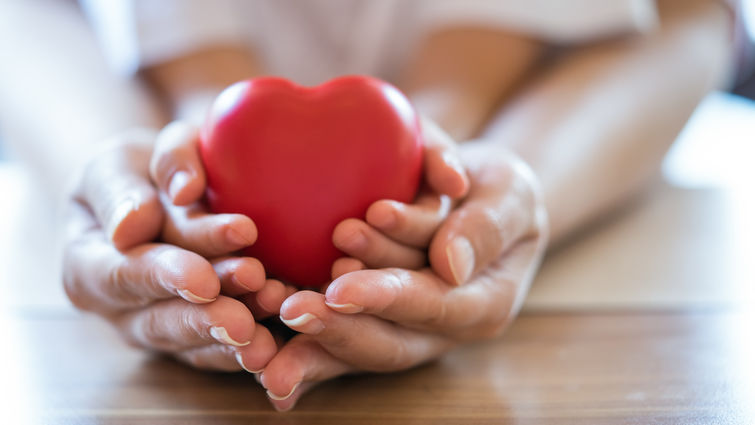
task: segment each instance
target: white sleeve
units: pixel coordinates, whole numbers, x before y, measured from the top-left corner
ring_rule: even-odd
[[[423,0],[418,16],[420,24],[427,31],[439,27],[461,24],[472,24],[493,27],[505,28],[555,43],[579,43],[626,33],[646,32],[656,27],[658,23],[657,8],[654,0],[468,0],[464,1],[452,0]]]
[[[90,21],[108,60],[117,71],[126,74],[131,74],[143,67],[166,61],[207,46],[218,44],[244,42],[249,38],[254,27],[249,16],[239,12],[239,8],[244,9],[242,0],[78,0]]]

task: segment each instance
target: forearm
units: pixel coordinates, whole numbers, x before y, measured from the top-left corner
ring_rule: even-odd
[[[711,2],[677,2],[669,8],[661,2],[663,27],[657,34],[639,39],[609,43],[572,54],[546,74],[499,115],[484,135],[491,140],[508,144],[529,162],[542,182],[550,217],[552,240],[555,244],[569,233],[629,198],[655,177],[665,153],[702,97],[726,79],[729,47],[729,22],[724,9]]]
[[[8,144],[12,151],[35,169],[36,174],[51,194],[60,193],[69,175],[99,142],[115,133],[134,127],[160,127],[166,120],[154,99],[138,82],[114,75],[108,68],[91,33],[75,5],[68,2],[2,2],[0,9],[0,52],[13,55],[0,61],[0,115],[3,119],[3,142]],[[44,28],[43,32],[29,28]]]

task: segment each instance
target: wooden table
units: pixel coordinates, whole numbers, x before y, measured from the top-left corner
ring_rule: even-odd
[[[21,366],[4,364],[16,370],[6,372],[24,380],[25,392],[5,401],[18,406],[33,407],[34,418],[48,424],[129,423],[159,424],[250,423],[329,424],[340,423],[524,424],[695,423],[752,423],[755,418],[755,348],[750,327],[743,324],[753,316],[715,311],[692,313],[592,313],[526,314],[518,319],[503,339],[458,349],[434,363],[401,374],[357,376],[339,379],[323,385],[304,397],[292,412],[277,414],[269,405],[260,387],[248,373],[214,374],[192,370],[172,361],[128,348],[102,322],[74,315],[16,316],[12,321]]]
[[[0,323],[5,342],[0,353],[0,424],[166,424],[245,423],[324,424],[355,423],[406,424],[558,424],[667,423],[672,424],[755,423],[755,340],[752,329],[755,279],[751,196],[738,191],[662,186],[624,212],[603,223],[549,257],[522,314],[502,339],[459,348],[433,363],[399,374],[346,377],[324,384],[305,396],[291,413],[277,413],[269,406],[262,389],[249,374],[206,373],[192,370],[173,361],[129,348],[100,319],[75,312],[64,300],[53,261],[55,249],[48,239],[55,226],[20,169],[0,165],[0,192],[11,208],[0,209]]]

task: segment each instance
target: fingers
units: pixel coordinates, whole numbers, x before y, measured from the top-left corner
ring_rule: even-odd
[[[352,315],[369,314],[409,328],[445,334],[461,340],[493,337],[498,335],[520,307],[547,245],[547,238],[543,236],[533,236],[520,241],[467,284],[459,287],[450,286],[430,270],[410,271],[398,269],[356,271],[342,276],[332,282],[325,293],[325,304],[334,311]]]
[[[268,364],[278,351],[277,344],[269,330],[265,327],[260,325],[256,325],[254,336],[250,344],[242,347],[235,347],[235,357],[238,364],[246,371],[252,373],[260,373]]]
[[[134,345],[160,351],[175,352],[217,343],[237,347],[242,347],[250,344],[255,333],[255,323],[252,315],[240,301],[222,296],[212,303],[200,305],[188,303],[180,299],[165,300],[140,310],[128,312],[112,320],[126,339]]]
[[[286,298],[295,292],[296,288],[288,286],[277,280],[273,279],[267,279],[262,288],[256,292],[245,294],[239,298],[259,321],[269,317],[278,315],[281,307]]]
[[[366,265],[359,260],[354,258],[348,257],[343,257],[336,260],[332,266],[331,275],[332,279],[334,280],[343,275],[350,272],[365,269]]]
[[[208,345],[191,348],[173,353],[177,359],[196,368],[205,370],[238,371],[242,369],[250,373],[259,374],[274,356],[277,351],[277,346],[270,332],[264,326],[257,326],[253,338],[249,344],[241,347],[220,343],[213,343]]]
[[[423,132],[425,143],[424,165],[425,171],[425,178],[429,185],[435,192],[447,195],[453,199],[458,199],[464,196],[469,189],[469,181],[461,161],[457,155],[455,142],[446,133],[430,120],[425,119],[422,123]]]
[[[463,204],[453,211],[439,229],[430,245],[429,256],[433,269],[448,282],[458,285],[465,283],[472,276],[498,258],[523,237],[543,231],[538,226],[541,221],[538,217],[545,215],[545,209],[536,188],[534,175],[523,162],[503,153],[491,160],[489,151],[483,151],[467,157],[473,187]]]
[[[303,394],[320,382],[355,371],[357,370],[345,362],[335,357],[322,348],[310,335],[297,335],[282,347],[279,351],[267,365],[260,376],[260,383],[267,389],[268,397],[275,408],[280,411],[286,411],[292,408]]]
[[[439,226],[448,215],[451,207],[451,201],[447,196],[425,191],[417,199],[412,205],[390,200],[381,200],[372,204],[367,211],[365,221],[395,241],[413,247],[425,249]]]
[[[150,173],[160,190],[167,194],[174,205],[187,205],[199,200],[204,192],[206,184],[206,178],[198,151],[198,128],[183,122],[174,122],[165,127],[158,135],[153,156],[150,165]]]
[[[165,207],[168,217],[163,228],[162,237],[164,241],[197,253],[207,258],[223,256],[251,245],[257,240],[257,229],[252,220],[242,214],[213,214],[206,212],[199,202],[187,207],[177,207],[168,203]]]
[[[148,167],[153,135],[147,132],[130,132],[117,138],[112,142],[113,146],[99,155],[89,163],[85,170],[75,194],[75,201],[93,212],[97,221],[117,249],[123,250],[155,239],[158,235],[163,219],[163,212],[156,192],[149,179]]]
[[[478,291],[460,291],[456,288],[452,287],[428,270],[416,272],[398,269],[364,270],[343,275],[331,283],[325,294],[325,302],[327,306],[336,311],[347,314],[364,313],[371,314],[387,320],[416,327],[454,330],[477,322],[483,312],[482,307],[489,302],[485,297],[491,295]]]
[[[122,253],[118,251],[95,229],[68,244],[64,257],[64,286],[69,297],[77,307],[107,315],[113,314],[126,309],[144,306],[155,300],[179,296],[193,303],[208,303],[219,295],[220,283],[212,267],[206,260],[194,253],[166,244],[143,244]],[[88,214],[79,208],[79,216]]]
[[[277,352],[277,346],[269,330],[263,326],[256,326],[253,338],[249,344],[242,346],[230,345],[226,343],[211,343],[207,345],[191,348],[173,353],[176,358],[194,367],[207,370],[236,371],[243,369],[250,373],[260,373]]]
[[[372,268],[397,267],[412,269],[420,268],[426,264],[426,256],[423,250],[415,249],[393,241],[364,222],[354,218],[344,220],[335,227],[333,234],[333,242],[336,247],[348,255],[357,259]]]
[[[361,314],[343,314],[335,311],[326,305],[324,295],[311,291],[299,291],[287,299],[281,307],[281,319],[288,327],[302,333],[313,336],[318,343],[332,355],[346,361],[360,370],[371,371],[392,371],[405,369],[435,356],[449,347],[450,341],[440,334],[417,331],[409,329],[371,315]]]
[[[165,204],[168,215],[161,237],[167,242],[195,252],[206,257],[216,257],[225,255],[253,244],[257,237],[257,229],[251,219],[241,214],[210,214],[197,202],[204,192],[206,179],[198,151],[198,132],[196,128],[186,123],[174,122],[164,128],[158,136],[150,165],[150,170],[152,177],[160,189],[170,199]]]
[[[211,260],[211,263],[220,281],[221,289],[221,293],[230,296],[236,296],[247,293],[259,291],[265,284],[265,271],[260,261],[254,258],[246,257],[222,257]]]

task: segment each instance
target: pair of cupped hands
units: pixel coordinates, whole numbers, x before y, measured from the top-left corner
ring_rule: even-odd
[[[71,197],[64,261],[64,282],[67,295],[78,308],[99,314],[113,324],[130,344],[170,355],[197,368],[232,371],[242,369],[255,374],[276,410],[289,410],[312,385],[338,376],[362,371],[385,372],[406,369],[432,359],[466,341],[485,339],[499,335],[518,311],[547,244],[547,218],[533,172],[511,152],[491,142],[474,141],[457,146],[443,131],[429,121],[422,122],[425,143],[423,187],[412,205],[384,199],[370,205],[365,219],[346,219],[333,232],[333,244],[346,254],[332,265],[332,281],[319,290],[301,290],[266,276],[263,264],[238,252],[256,241],[257,230],[251,218],[239,214],[210,214],[202,200],[207,182],[198,153],[198,129],[186,123],[174,122],[158,133],[143,130],[128,132],[115,138],[84,167]],[[298,334],[286,340],[258,321],[277,317]]]

